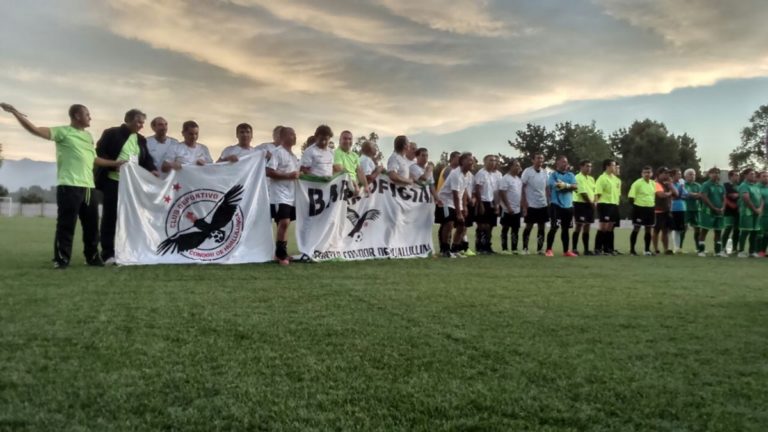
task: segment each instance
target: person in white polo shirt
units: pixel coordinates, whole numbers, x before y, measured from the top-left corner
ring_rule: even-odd
[[[218,162],[237,162],[242,157],[253,153],[257,149],[251,146],[252,136],[252,127],[246,123],[242,123],[236,126],[236,135],[238,143],[227,147],[223,150],[221,155],[218,160]]]
[[[467,188],[468,174],[474,162],[472,153],[464,153],[459,158],[459,167],[451,171],[437,194],[437,198],[443,203],[442,209],[444,213],[439,234],[440,240],[440,252],[442,257],[451,258],[457,257],[462,248],[461,241],[464,221],[467,215]],[[455,226],[455,234],[451,235]]]
[[[281,131],[283,127],[282,125],[278,125],[273,128],[272,134],[273,142],[268,142],[262,143],[256,146],[254,150],[260,151],[264,151],[266,159],[269,160],[272,154],[276,148],[280,146],[280,141]]]
[[[403,135],[395,137],[394,144],[394,151],[387,161],[387,170],[390,180],[396,184],[405,185],[413,184],[413,180],[410,176],[410,170],[411,162],[407,157],[408,148],[410,144],[408,138]]]
[[[537,253],[543,255],[546,224],[549,218],[548,187],[548,174],[544,164],[544,156],[540,153],[535,153],[532,158],[532,165],[524,170],[521,179],[523,184],[522,203],[522,210],[525,223],[525,228],[523,234],[523,254],[527,256],[530,234],[535,224],[537,227]]]
[[[287,231],[291,222],[296,219],[295,198],[296,181],[300,174],[300,162],[293,153],[292,148],[296,142],[296,136],[294,130],[289,127],[283,127],[278,141],[280,145],[274,149],[274,153],[268,162],[266,174],[270,179],[270,193],[271,215],[277,225],[275,256],[281,265],[289,265],[287,249]]]
[[[329,147],[330,139],[334,136],[330,127],[326,125],[322,125],[317,128],[314,136],[316,140],[314,144],[306,149],[301,158],[301,172],[328,180],[337,172],[341,172],[341,166],[334,166],[334,156],[333,152]]]
[[[177,140],[167,135],[168,127],[167,121],[162,117],[156,117],[150,121],[151,128],[154,133],[155,134],[146,138],[147,144],[147,148],[153,160],[154,164],[157,169],[161,169],[167,153],[175,144],[179,144]]]
[[[195,165],[202,166],[213,162],[208,149],[205,145],[197,142],[199,135],[199,125],[193,121],[185,121],[182,127],[183,142],[175,145],[169,150],[162,165],[162,172],[170,172],[172,169],[177,170],[181,169],[185,165]]]
[[[475,174],[474,193],[477,198],[475,209],[477,226],[476,231],[476,251],[481,254],[493,254],[492,243],[492,230],[497,224],[498,212],[498,190],[500,181],[502,177],[497,168],[498,160],[494,155],[487,155],[484,159],[484,167]]]
[[[360,150],[361,154],[359,163],[369,185],[384,169],[381,165],[377,164],[374,158],[376,154],[376,150],[372,142],[366,140],[362,145]]]

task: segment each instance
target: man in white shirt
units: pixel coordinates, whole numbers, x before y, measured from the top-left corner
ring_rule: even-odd
[[[443,212],[442,223],[439,230],[441,257],[456,258],[461,250],[461,243],[463,226],[467,213],[467,175],[473,164],[473,158],[471,153],[464,153],[459,158],[459,168],[452,170],[438,192],[437,197],[444,205],[440,208]],[[456,226],[455,233],[451,234]]]
[[[334,156],[333,152],[329,147],[329,142],[333,135],[331,128],[326,125],[321,125],[316,129],[315,136],[315,144],[307,148],[304,152],[301,159],[301,173],[308,174],[330,180],[334,173],[341,171],[341,167],[334,165]]]
[[[239,161],[239,158],[252,153],[257,150],[251,146],[252,136],[252,127],[246,123],[241,123],[236,128],[236,135],[238,142],[237,144],[226,147],[217,162],[223,162],[227,161],[233,163]]]
[[[147,142],[147,147],[156,167],[160,169],[164,161],[167,153],[178,141],[171,137],[167,136],[168,124],[166,120],[162,117],[156,117],[149,123],[155,135],[146,138]]]
[[[366,140],[361,147],[360,166],[369,184],[385,169],[374,160],[376,154],[376,149],[372,142]]]
[[[205,145],[197,142],[199,135],[199,125],[193,121],[187,121],[183,123],[182,132],[184,141],[173,146],[168,152],[162,165],[162,171],[167,173],[173,169],[176,170],[182,169],[183,165],[195,165],[202,166],[213,162],[208,149]]]
[[[271,214],[277,225],[275,255],[280,265],[289,265],[287,247],[287,231],[290,223],[296,219],[295,200],[296,181],[300,174],[300,162],[293,153],[292,148],[296,142],[296,136],[294,130],[289,127],[282,127],[279,139],[280,144],[275,150],[267,165],[266,173],[270,180],[270,194]]]
[[[476,233],[476,249],[478,253],[485,254],[493,254],[492,243],[492,229],[497,225],[498,209],[498,188],[502,175],[497,169],[498,159],[492,155],[487,155],[484,159],[484,168],[478,171],[475,177],[474,193],[476,198],[476,220],[477,224]]]
[[[516,255],[518,251],[518,236],[521,223],[521,213],[522,183],[520,176],[522,169],[519,161],[514,160],[510,163],[509,172],[502,177],[499,186],[499,197],[502,210],[501,222],[502,228],[501,237],[502,253],[508,252],[508,235],[511,230],[511,252]]]
[[[528,252],[529,237],[534,225],[537,225],[537,254],[543,254],[546,224],[549,219],[548,184],[548,174],[544,165],[544,156],[540,153],[535,153],[532,158],[532,166],[524,170],[521,178],[523,185],[523,190],[521,202],[522,211],[526,226],[523,233],[523,254],[527,256]]]
[[[390,180],[394,183],[401,185],[410,185],[414,183],[410,176],[410,169],[411,161],[407,159],[407,152],[410,145],[408,138],[403,135],[396,137],[394,141],[394,151],[387,161],[387,170]]]
[[[276,148],[280,146],[280,138],[283,125],[278,125],[273,129],[272,134],[273,142],[268,142],[262,143],[255,147],[255,150],[260,151],[264,151],[266,155],[266,159],[269,160],[271,157],[272,153]]]

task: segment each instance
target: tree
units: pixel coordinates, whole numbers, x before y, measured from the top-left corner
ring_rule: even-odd
[[[545,126],[528,123],[525,129],[517,131],[515,141],[508,140],[509,145],[513,147],[520,155],[519,159],[524,167],[530,164],[531,157],[536,153],[544,153],[545,163],[549,163],[553,162],[554,157],[551,153],[554,136],[553,132],[548,131]]]
[[[530,157],[536,153],[543,153],[545,160],[545,164],[553,165],[558,156],[566,156],[571,164],[575,165],[581,160],[588,159],[598,164],[601,160],[614,156],[603,131],[598,129],[594,122],[587,125],[577,124],[570,122],[557,123],[553,131],[548,131],[544,126],[527,124],[526,129],[516,132],[517,137],[515,142],[508,141],[511,146],[521,153],[521,164],[525,166],[530,164]]]
[[[768,105],[762,105],[753,114],[749,121],[750,125],[742,129],[741,134],[741,144],[730,153],[729,157],[731,168],[739,170],[748,167],[757,167],[768,168],[768,161],[766,161],[768,146]]]
[[[678,166],[683,170],[691,168],[696,170],[698,176],[703,177],[701,170],[701,160],[697,154],[697,144],[693,138],[686,133],[681,136],[677,136],[680,148],[679,149],[679,161]]]
[[[29,194],[25,194],[20,197],[20,202],[23,204],[32,204],[43,203],[44,201],[43,197],[34,193],[27,193]]]
[[[5,186],[1,185],[0,186],[0,197],[5,197],[9,196],[9,192],[7,188]]]
[[[588,125],[583,125],[577,124],[574,128],[573,149],[574,157],[569,160],[574,167],[578,167],[578,163],[582,160],[590,160],[593,164],[593,173],[600,166],[603,160],[616,157],[611,149],[603,131],[597,128],[595,122]]]

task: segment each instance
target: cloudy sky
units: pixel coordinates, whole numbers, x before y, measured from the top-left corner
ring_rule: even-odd
[[[103,128],[119,124],[125,110],[134,106],[169,119],[172,135],[178,136],[182,120],[195,119],[201,124],[201,139],[215,154],[234,141],[234,126],[244,120],[255,126],[255,142],[266,141],[274,124],[293,125],[302,139],[319,123],[328,123],[338,132],[350,128],[357,136],[376,130],[383,138],[383,147],[388,153],[392,136],[405,132],[434,152],[457,149],[511,153],[506,141],[527,120],[550,125],[563,120],[594,121],[608,132],[647,116],[665,122],[674,133],[687,132],[697,138],[704,164],[724,165],[751,113],[768,100],[768,7],[766,0],[524,0],[30,0],[0,1],[0,99],[13,104],[41,126],[67,123],[66,108],[76,102],[88,105],[94,118],[91,131],[97,138]],[[0,138],[7,159],[54,160],[52,145],[24,134],[8,114],[0,117]]]

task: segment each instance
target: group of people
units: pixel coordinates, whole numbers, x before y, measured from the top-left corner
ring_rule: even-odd
[[[493,254],[492,229],[501,223],[501,253],[528,255],[531,231],[537,227],[537,254],[554,257],[553,247],[559,230],[564,255],[568,257],[622,254],[615,248],[614,231],[620,224],[620,203],[623,192],[618,163],[610,158],[602,162],[602,173],[596,180],[591,174],[594,164],[588,160],[579,161],[577,174],[572,173],[567,157],[559,155],[551,172],[545,168],[543,154],[534,154],[529,167],[523,170],[519,161],[513,159],[503,176],[499,169],[497,156],[489,155],[483,159],[483,168],[473,174],[474,157],[469,153],[454,152],[450,156],[450,164],[438,175],[436,220],[439,225],[440,256],[454,258],[474,255],[467,242],[466,229],[476,224],[475,247],[479,254]],[[651,256],[663,253],[670,255],[682,250],[688,227],[692,229],[698,256],[707,256],[705,242],[710,230],[714,233],[713,254],[727,258],[724,242],[731,238],[738,257],[765,257],[768,244],[768,218],[765,207],[768,200],[768,173],[748,169],[742,172],[729,171],[727,183],[721,183],[719,168],[711,168],[703,185],[696,181],[697,171],[658,167],[655,172],[647,165],[629,188],[627,198],[631,206],[630,254]],[[594,249],[590,249],[590,230],[597,221]],[[644,231],[644,249],[638,252],[637,244],[640,231]],[[520,230],[523,225],[522,250],[518,251]],[[578,252],[579,239],[583,247],[582,254]]]
[[[252,146],[253,128],[244,122],[235,127],[237,143],[225,148],[216,162],[236,163],[244,156],[259,152],[265,158],[271,213],[277,227],[274,258],[283,266],[291,263],[287,248],[289,226],[296,218],[295,199],[297,179],[304,174],[326,179],[343,172],[351,178],[355,194],[366,194],[369,183],[385,171],[390,181],[403,186],[417,184],[429,189],[435,200],[435,223],[439,224],[440,256],[451,258],[475,255],[467,241],[467,229],[476,224],[475,248],[479,254],[493,254],[492,228],[501,224],[501,254],[529,253],[530,234],[537,227],[537,253],[551,257],[558,230],[565,257],[577,257],[581,239],[584,255],[618,255],[614,242],[614,229],[619,226],[622,188],[617,161],[605,160],[602,164],[603,173],[595,180],[592,176],[592,161],[580,161],[577,175],[572,172],[567,157],[559,156],[552,171],[546,170],[542,154],[533,155],[530,166],[523,170],[519,160],[511,161],[503,176],[497,156],[487,155],[480,170],[476,170],[477,161],[471,153],[451,152],[449,163],[436,175],[427,150],[399,135],[394,141],[394,151],[383,165],[376,160],[377,149],[372,142],[364,142],[359,154],[353,150],[353,135],[349,130],[341,132],[336,149],[331,146],[332,128],[322,124],[308,140],[300,159],[295,155],[296,133],[291,127],[277,126],[272,130],[272,141]],[[81,220],[86,263],[95,267],[114,263],[120,166],[134,158],[141,167],[159,177],[188,165],[214,164],[208,147],[198,142],[200,127],[194,120],[182,123],[182,142],[168,136],[168,121],[158,116],[149,122],[154,135],[145,138],[140,133],[148,116],[138,109],[128,110],[121,125],[105,130],[96,144],[88,130],[91,119],[89,110],[84,105],[72,105],[69,110],[70,125],[40,128],[10,104],[1,103],[0,108],[12,114],[29,133],[56,143],[58,209],[53,260],[55,268],[65,269],[70,263],[76,221]],[[723,240],[733,236],[740,257],[765,255],[768,238],[768,219],[763,212],[768,196],[768,172],[729,172],[729,183],[721,184],[717,167],[709,170],[709,180],[699,185],[695,171],[660,168],[645,167],[626,195],[632,206],[631,255],[637,255],[636,245],[641,229],[645,230],[643,255],[659,254],[659,239],[667,255],[681,249],[689,226],[694,228],[694,238],[699,254],[706,257],[704,244],[709,231],[714,231],[714,253],[724,257]],[[94,188],[103,193],[103,210],[100,224],[96,200],[92,199]],[[590,231],[597,220],[594,248],[590,249]],[[523,228],[522,245],[519,240],[519,229]]]

